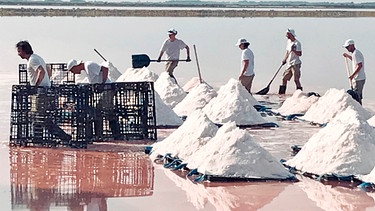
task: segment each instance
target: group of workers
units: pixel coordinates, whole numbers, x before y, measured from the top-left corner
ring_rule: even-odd
[[[286,52],[281,64],[287,66],[282,76],[281,86],[280,84],[278,94],[285,94],[287,86],[287,82],[293,77],[297,89],[303,90],[300,80],[301,74],[301,63],[302,49],[301,42],[295,38],[297,37],[294,29],[288,28],[286,32],[287,43],[286,48]],[[34,53],[25,51],[23,46],[27,46],[31,49],[30,44],[26,41],[20,41],[16,46],[18,51],[18,55],[23,59],[27,59],[27,68],[31,86],[50,86],[50,81],[47,72],[46,64],[42,58]],[[183,41],[176,38],[177,30],[172,28],[167,31],[168,37],[162,44],[157,62],[160,62],[165,52],[167,59],[165,70],[177,83],[177,81],[173,74],[174,70],[178,64],[181,50],[186,49],[187,56],[186,61],[190,63],[190,47]],[[343,46],[351,55],[343,52],[343,56],[351,60],[353,71],[348,77],[353,83],[352,89],[356,92],[359,98],[359,103],[362,104],[363,92],[363,88],[365,83],[366,77],[364,70],[364,59],[362,53],[356,48],[353,39],[347,39]],[[255,75],[254,70],[254,55],[250,48],[250,42],[244,38],[240,38],[236,44],[242,51],[241,58],[241,67],[239,79],[241,83],[247,90],[251,94],[252,83]],[[89,84],[102,83],[106,83],[110,82],[108,75],[108,68],[90,61],[86,62],[74,60],[70,60],[67,65],[68,70],[75,74],[79,74],[83,71],[87,72]]]
[[[279,88],[279,94],[285,94],[288,81],[293,77],[296,85],[296,89],[302,90],[302,86],[300,81],[301,73],[301,62],[300,58],[302,55],[302,47],[300,42],[296,38],[296,34],[294,29],[288,28],[286,31],[287,42],[285,55],[281,65],[287,65],[282,77],[282,82]],[[352,54],[343,53],[344,58],[349,58],[352,62],[352,73],[348,75],[349,79],[352,84],[352,90],[356,93],[358,102],[362,105],[363,94],[363,90],[366,78],[364,67],[364,58],[362,53],[355,47],[355,42],[351,39],[347,39],[343,46],[346,50]],[[242,51],[241,58],[242,65],[239,80],[244,87],[251,93],[252,82],[255,74],[254,71],[254,54],[249,48],[250,43],[245,38],[240,38],[236,44]]]

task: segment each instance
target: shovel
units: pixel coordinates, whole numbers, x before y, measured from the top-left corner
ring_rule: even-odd
[[[349,84],[351,88],[350,90],[347,90],[347,93],[352,96],[353,99],[360,103],[361,103],[360,100],[359,95],[358,97],[357,91],[356,93],[353,89],[353,84],[351,79],[349,77]],[[346,68],[348,77],[350,76],[350,72],[348,64],[348,59],[345,57],[344,56]]]
[[[157,62],[158,60],[151,60],[148,55],[144,54],[138,54],[136,55],[132,55],[132,66],[133,68],[137,68],[148,67],[151,61],[152,62]],[[187,61],[185,60],[159,60],[161,61]]]

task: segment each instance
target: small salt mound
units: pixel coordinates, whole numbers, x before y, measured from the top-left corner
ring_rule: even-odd
[[[189,93],[191,89],[192,89],[198,85],[201,84],[201,82],[199,78],[200,77],[194,77],[183,86],[183,90],[188,93]],[[204,82],[202,78],[202,83],[206,83],[205,84],[209,86],[205,81]],[[212,88],[211,85],[210,88]]]
[[[318,101],[319,97],[318,97],[314,95],[308,96],[305,94],[300,90],[296,90],[293,95],[285,100],[280,108],[276,110],[279,113],[284,116],[294,114],[304,114],[311,106],[313,104]]]
[[[367,174],[375,167],[375,159],[370,159],[375,153],[375,129],[371,127],[363,116],[357,111],[349,107],[344,111],[339,114],[325,127],[321,129],[318,133],[314,134],[302,148],[295,157],[287,161],[286,164],[304,172],[307,172],[320,175],[334,173],[346,176],[350,175]]]
[[[371,118],[367,120],[370,125],[374,127],[375,127],[375,116],[371,117]]]
[[[253,106],[259,104],[252,95],[250,95],[244,87],[238,81],[234,79],[230,79],[226,85],[222,86],[218,92],[218,96],[210,101],[203,109],[203,110],[212,121],[216,123],[222,124],[230,121],[234,121],[238,125],[250,125],[263,124],[267,121],[257,112]]]
[[[207,144],[202,147],[188,159],[186,161],[188,168],[192,169],[197,168],[198,172],[206,174],[226,177],[253,178],[285,179],[294,176],[284,168],[279,161],[257,143],[246,130],[239,129],[234,122],[230,122],[223,125],[217,132],[215,136]]]
[[[137,69],[129,68],[127,69],[124,74],[123,74],[115,81],[118,82],[131,82],[150,81],[155,82],[158,78],[159,76],[155,73],[149,70],[149,69],[145,67],[143,68],[135,68]]]
[[[122,74],[112,63],[108,61],[105,61],[101,63],[101,66],[107,67],[108,69],[108,77],[110,81],[115,82]]]
[[[173,109],[177,115],[182,116],[189,116],[192,112],[196,110],[201,109],[208,104],[210,100],[217,96],[217,92],[211,87],[205,83],[201,83],[192,88],[185,98],[173,108]]]
[[[171,108],[164,103],[157,92],[155,92],[155,105],[156,121],[156,125],[159,126],[178,126],[182,125],[183,121],[178,116]]]
[[[217,133],[218,127],[214,123],[210,121],[207,117],[201,110],[197,110],[190,115],[182,125],[166,138],[162,141],[156,143],[152,145],[153,149],[150,158],[155,159],[157,155],[164,155],[167,153],[171,153],[172,156],[176,156],[183,160],[188,158],[204,145]]]
[[[355,110],[359,112],[360,115],[367,119],[371,117],[371,114],[366,110],[356,101],[348,94],[343,89],[339,90],[334,88],[330,88],[323,96],[319,98],[319,100],[310,107],[302,118],[302,119],[313,122],[322,124],[330,122],[336,116],[347,108],[350,107]]]
[[[162,72],[164,73],[161,73],[158,79],[154,84],[155,92],[156,90],[159,94],[164,103],[170,107],[173,108],[185,98],[186,94],[184,90],[178,85],[176,83],[173,78],[171,78],[167,72]]]

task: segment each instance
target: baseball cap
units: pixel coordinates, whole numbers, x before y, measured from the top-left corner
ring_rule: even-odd
[[[295,30],[291,28],[288,28],[286,32],[292,34],[295,38],[297,35],[295,34]]]
[[[177,33],[176,29],[172,28],[168,30],[168,34],[177,34]]]
[[[251,44],[244,38],[240,38],[239,40],[238,38],[237,44],[236,42],[235,46],[240,46],[238,45],[245,43],[247,43]]]
[[[67,63],[67,70],[69,71],[75,66],[81,63],[83,61],[78,61],[73,59],[71,60]]]
[[[343,46],[344,47],[346,48],[347,47],[350,45],[353,45],[354,44],[354,40],[350,39],[349,39],[347,40],[346,40]]]

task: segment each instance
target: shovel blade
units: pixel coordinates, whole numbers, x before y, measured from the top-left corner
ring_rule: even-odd
[[[269,87],[267,87],[261,90],[256,93],[258,95],[266,95],[269,91]]]
[[[139,68],[148,67],[150,63],[150,59],[148,55],[144,54],[140,54],[136,55],[132,55],[132,67],[135,68]]]

